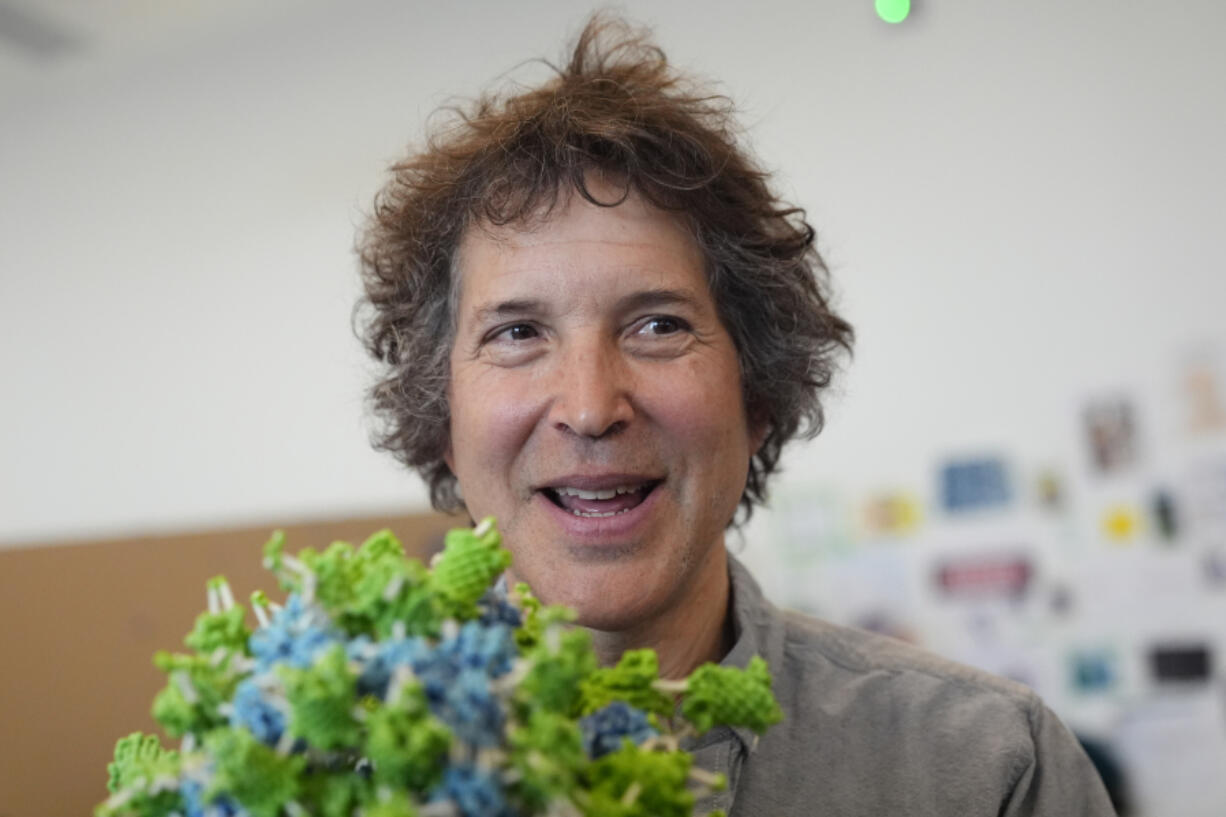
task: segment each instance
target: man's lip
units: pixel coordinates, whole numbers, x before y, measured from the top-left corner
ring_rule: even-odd
[[[621,473],[582,473],[562,476],[552,479],[538,486],[536,490],[556,489],[566,487],[589,491],[608,490],[626,486],[635,486],[656,483],[662,480],[662,477],[643,474]]]
[[[642,543],[642,536],[656,514],[654,509],[663,501],[660,490],[651,490],[646,493],[641,502],[629,510],[605,517],[577,515],[567,510],[548,498],[549,488],[543,488],[534,493],[534,500],[562,534],[569,550],[570,557],[583,559],[590,558],[603,559],[624,555],[626,547],[637,547],[634,542]]]

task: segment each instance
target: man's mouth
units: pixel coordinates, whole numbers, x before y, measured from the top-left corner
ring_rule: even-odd
[[[660,484],[661,480],[643,481],[597,489],[586,489],[563,485],[542,488],[542,493],[557,506],[579,517],[592,518],[604,518],[626,513],[641,504],[651,492]]]

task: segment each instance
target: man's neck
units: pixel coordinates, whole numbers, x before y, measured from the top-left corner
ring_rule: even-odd
[[[659,658],[660,678],[683,679],[697,666],[709,661],[719,662],[732,647],[732,632],[727,620],[730,595],[726,550],[718,546],[712,554],[685,599],[670,612],[631,630],[617,632],[592,630],[593,644],[599,662],[604,666],[614,665],[626,650],[649,647],[655,650]]]

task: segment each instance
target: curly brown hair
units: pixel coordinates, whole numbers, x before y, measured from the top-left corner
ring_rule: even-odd
[[[766,496],[766,486],[787,440],[815,436],[824,424],[820,392],[830,383],[840,351],[851,352],[853,329],[831,308],[828,271],[815,246],[815,234],[802,209],[783,203],[770,189],[767,175],[738,142],[731,101],[697,87],[674,70],[646,32],[597,14],[583,28],[564,68],[545,62],[555,75],[538,88],[511,93],[489,92],[465,104],[441,109],[445,120],[432,128],[426,147],[394,165],[357,246],[365,292],[354,311],[355,330],[370,354],[384,365],[383,376],[369,393],[378,424],[372,442],[424,476],[435,508],[451,512],[463,508],[455,477],[443,459],[449,444],[448,382],[458,288],[455,264],[461,237],[471,224],[522,224],[548,216],[568,187],[599,206],[618,206],[633,190],[660,209],[676,213],[689,228],[704,255],[711,293],[738,352],[747,415],[768,428],[765,441],[751,461],[741,503],[746,518]],[[597,201],[584,180],[592,170],[625,186],[617,201]]]

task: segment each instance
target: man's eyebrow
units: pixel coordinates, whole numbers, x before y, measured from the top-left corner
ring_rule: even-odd
[[[548,311],[547,306],[543,300],[528,298],[518,298],[482,306],[476,310],[475,317],[477,323],[482,324],[504,319],[532,315],[537,315]]]
[[[669,306],[694,306],[701,300],[695,293],[688,289],[655,288],[636,292],[623,297],[617,304],[622,311],[636,311],[642,309]]]
[[[655,288],[634,292],[620,299],[617,303],[618,310],[624,312],[667,306],[694,306],[701,299],[689,289]],[[532,298],[515,298],[478,307],[474,314],[477,324],[482,325],[502,320],[548,314],[550,310],[548,303],[544,300]]]

